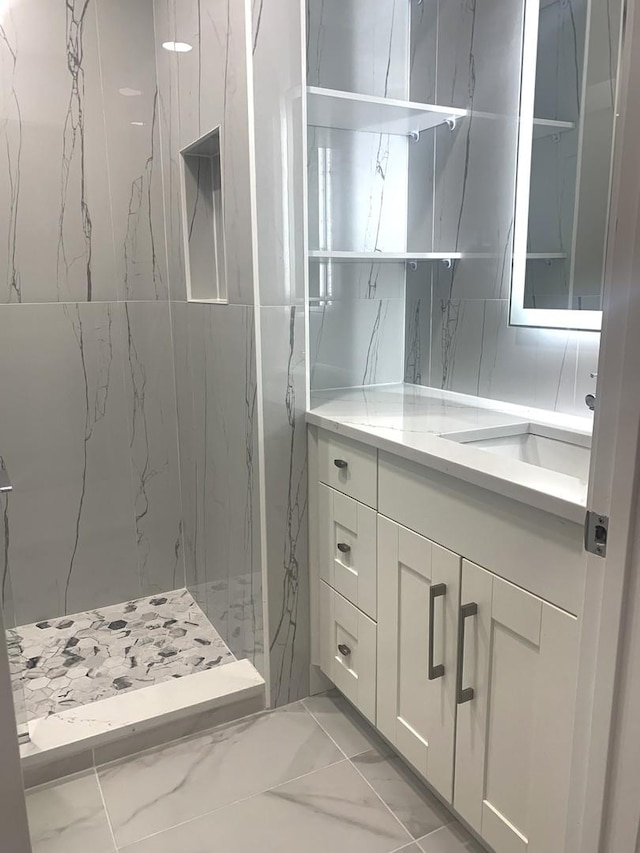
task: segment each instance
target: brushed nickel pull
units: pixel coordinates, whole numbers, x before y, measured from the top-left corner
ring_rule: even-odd
[[[334,459],[334,464],[338,469],[342,469],[343,470],[347,468],[349,463],[345,460],[341,459]]]
[[[440,584],[431,585],[429,596],[429,638],[428,661],[428,676],[429,680],[434,680],[441,677],[445,674],[445,667],[442,663],[434,665],[434,628],[435,606],[435,598],[446,596],[447,588],[446,584],[442,583]]]
[[[338,644],[338,650],[342,656],[346,657],[350,656],[351,652],[351,651],[350,647],[345,644]]]
[[[351,546],[349,544],[340,542],[342,543],[337,543],[337,547],[340,552],[344,554],[348,554],[351,550]]]
[[[463,672],[464,656],[465,634],[465,622],[467,618],[478,615],[478,606],[476,602],[472,602],[461,606],[458,630],[458,656],[457,679],[457,704],[463,704],[470,701],[474,698],[474,689],[471,687],[463,688]]]

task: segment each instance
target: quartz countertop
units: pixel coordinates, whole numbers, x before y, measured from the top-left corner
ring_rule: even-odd
[[[450,475],[579,524],[584,522],[587,492],[587,481],[443,438],[443,434],[475,429],[533,422],[570,430],[582,436],[591,436],[593,418],[568,415],[408,384],[399,384],[351,389],[313,392],[307,422]]]

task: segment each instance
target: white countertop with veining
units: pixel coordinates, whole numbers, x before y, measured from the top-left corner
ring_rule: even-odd
[[[532,422],[568,429],[583,436],[592,434],[592,418],[566,415],[408,384],[400,384],[354,389],[313,392],[307,422],[405,458],[580,524],[584,521],[587,492],[586,481],[444,438],[442,434],[480,428]]]

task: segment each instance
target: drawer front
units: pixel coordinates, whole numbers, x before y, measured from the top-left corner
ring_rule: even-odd
[[[376,715],[376,624],[328,585],[321,580],[320,592],[321,669],[347,698],[375,725]]]
[[[367,446],[333,434],[321,429],[318,434],[318,476],[320,481],[345,494],[373,508],[377,508],[377,451]]]
[[[376,540],[377,517],[374,510],[334,490],[323,484],[319,484],[319,553],[320,577],[353,604],[375,620],[377,611],[377,563]]]
[[[381,451],[379,458],[379,512],[478,565],[490,568],[492,572],[573,614],[581,613],[586,570],[586,557],[583,544],[583,531],[581,526],[447,475]]]

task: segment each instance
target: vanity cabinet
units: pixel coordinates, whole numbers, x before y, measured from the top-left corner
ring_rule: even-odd
[[[581,599],[584,571],[580,526],[460,481],[310,426],[310,520],[315,619],[314,662],[449,805],[497,853],[561,853],[565,843],[572,746]],[[348,462],[346,469],[334,466],[335,460]],[[368,505],[352,495],[367,495]]]

